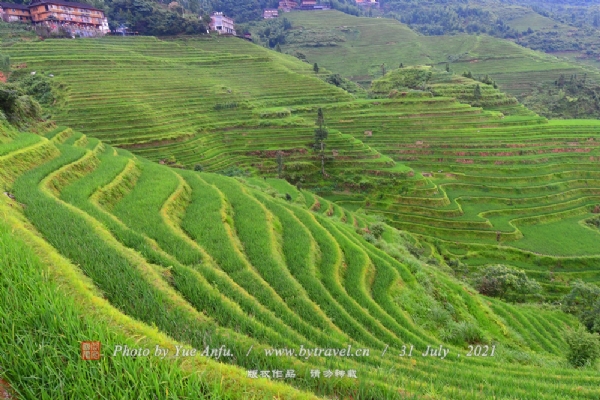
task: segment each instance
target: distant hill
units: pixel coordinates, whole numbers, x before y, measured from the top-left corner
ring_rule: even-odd
[[[485,35],[422,36],[407,26],[391,19],[356,17],[333,11],[326,11],[316,13],[294,12],[285,15],[293,27],[285,31],[285,43],[280,45],[283,51],[304,59],[311,63],[316,63],[353,80],[367,84],[373,79],[381,76],[383,63],[388,71],[402,65],[442,65],[449,63],[452,70],[459,74],[470,70],[474,76],[490,75],[504,91],[521,98],[531,93],[542,82],[554,82],[560,75],[587,74],[589,79],[600,81],[600,71],[565,59],[527,49],[512,42]]]
[[[493,0],[471,0],[467,1],[449,0],[416,1],[406,0],[382,0],[382,14],[395,18],[421,33],[429,35],[442,35],[466,33],[477,34],[485,33],[497,37],[509,39],[530,48],[547,52],[568,51],[580,57],[598,58],[600,54],[599,44],[600,30],[600,5],[593,1],[587,1]]]

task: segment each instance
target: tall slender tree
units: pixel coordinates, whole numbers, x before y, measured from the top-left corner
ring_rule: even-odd
[[[477,84],[474,89],[474,93],[473,95],[476,100],[478,100],[480,99],[482,95],[481,88],[479,84]]]
[[[324,142],[328,136],[328,131],[325,126],[324,116],[321,108],[319,108],[317,114],[317,118],[316,123],[317,127],[315,130],[314,139],[315,137],[315,149],[320,145],[321,157],[321,171],[323,176],[325,176],[325,171],[324,167],[325,161],[325,157],[324,150],[325,146]]]

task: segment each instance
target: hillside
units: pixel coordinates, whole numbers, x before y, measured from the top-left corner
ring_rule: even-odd
[[[373,246],[357,233],[357,227],[374,227],[370,220],[277,180],[235,179],[212,174],[173,169],[150,162],[68,129],[58,128],[34,142],[4,127],[0,136],[2,186],[9,196],[0,196],[3,219],[0,224],[1,287],[13,287],[12,292],[0,291],[2,376],[19,398],[72,398],[91,391],[121,398],[240,398],[308,398],[324,397],[393,399],[430,397],[476,399],[497,397],[548,398],[594,399],[599,395],[597,370],[571,370],[562,359],[566,347],[559,331],[575,320],[556,310],[514,305],[480,296],[464,283],[410,255],[406,248],[420,245],[410,235],[385,227]],[[154,348],[157,344],[173,353],[179,344],[199,349],[228,349],[221,357],[160,358],[152,357],[119,357],[117,345],[126,343],[133,348]],[[370,357],[275,357],[266,355],[269,348],[347,348],[370,350]],[[80,340],[102,340],[103,363],[78,362]],[[246,370],[293,370],[297,378],[248,379]],[[487,357],[468,356],[468,343],[495,346]],[[450,351],[445,358],[420,356],[427,346],[441,345]],[[326,375],[326,371],[356,371],[357,378]],[[42,374],[38,365],[44,365],[44,380],[27,379]],[[311,375],[311,370],[324,371],[319,379]],[[404,345],[416,347],[410,358]],[[59,357],[72,363],[46,362]],[[38,349],[37,339],[43,337],[45,345]],[[41,303],[50,307],[39,313]]]
[[[405,65],[441,64],[450,63],[452,70],[459,74],[469,70],[475,75],[490,75],[498,84],[501,89],[520,98],[528,94],[543,82],[554,82],[562,74],[566,76],[587,73],[589,78],[600,82],[600,76],[595,68],[589,68],[565,59],[527,49],[508,41],[485,35],[422,36],[408,27],[392,19],[355,17],[332,11],[316,13],[290,13],[285,16],[292,22],[292,29],[286,31],[285,44],[280,45],[284,52],[292,54],[302,53],[310,63],[315,63],[357,81],[368,84],[373,79],[381,76],[381,65],[385,63],[388,70],[397,68],[401,63]]]
[[[361,99],[322,81],[309,64],[235,38],[190,39],[170,42],[147,38],[107,38],[99,40],[55,41],[15,44],[7,50],[15,62],[28,63],[24,73],[35,70],[53,74],[55,81],[67,87],[67,93],[55,109],[55,117],[59,123],[158,162],[176,167],[243,176],[251,175],[280,176],[301,187],[313,189],[352,209],[362,208],[384,216],[391,225],[445,241],[437,245],[448,259],[458,258],[476,269],[491,262],[504,262],[508,245],[516,264],[547,284],[548,295],[565,293],[571,280],[580,277],[596,282],[597,274],[588,266],[598,261],[597,233],[579,222],[591,218],[594,206],[599,203],[597,174],[599,127],[596,121],[549,121],[538,117],[489,85],[441,71],[428,83],[430,92],[398,87],[394,77],[409,69],[394,69],[372,87],[386,83],[379,99]],[[325,150],[325,177],[320,173],[321,156],[312,148],[317,109],[322,107],[330,133]],[[473,99],[475,85],[481,85],[481,99]],[[558,265],[557,280],[546,273]],[[278,173],[278,151],[283,163]]]
[[[207,171],[223,171],[231,168],[271,174],[276,170],[275,157],[277,151],[283,151],[289,171],[296,170],[308,183],[319,179],[319,159],[312,149],[316,105],[327,103],[353,104],[354,96],[316,77],[310,66],[290,56],[281,55],[236,38],[213,38],[172,42],[160,41],[154,38],[107,38],[89,41],[47,41],[40,43],[20,43],[9,48],[7,52],[15,63],[27,63],[27,68],[19,72],[26,74],[35,71],[54,75],[54,80],[68,87],[64,101],[54,106],[54,118],[63,125],[75,127],[110,144],[128,148],[153,160],[192,168],[197,165]],[[408,171],[344,132],[332,131],[329,138],[328,153],[337,152],[336,170],[368,175],[372,171],[385,171],[393,174]],[[293,115],[291,110],[313,110],[314,115],[303,118]]]
[[[598,367],[574,368],[566,361],[569,347],[563,333],[579,321],[559,307],[578,279],[595,284],[600,283],[598,215],[600,211],[600,122],[593,120],[550,121],[521,106],[514,97],[480,80],[452,73],[458,65],[389,67],[383,77],[374,76],[369,93],[350,94],[330,71],[237,38],[183,37],[167,41],[149,37],[109,37],[100,39],[19,41],[3,48],[13,62],[11,82],[43,77],[54,93],[42,104],[59,126],[43,119],[36,133],[0,125],[0,361],[0,394],[10,385],[11,398],[80,398],[93,391],[109,398],[256,399],[492,399],[596,399],[600,396]],[[135,348],[199,351],[191,357],[121,357],[119,344]],[[500,263],[499,272],[520,281],[517,293],[496,293],[484,277]],[[80,361],[80,343],[89,340],[102,340],[102,362]],[[329,132],[322,158],[314,137],[319,111]],[[350,357],[332,353],[349,347],[369,353]],[[331,349],[320,356],[288,352],[301,349]],[[445,357],[421,356],[430,347],[449,351]],[[532,52],[541,68],[556,72],[541,54]],[[482,53],[495,38],[479,37]]]
[[[595,2],[581,1],[499,0],[471,0],[467,1],[435,0],[424,2],[416,2],[408,0],[385,0],[381,11],[370,14],[378,15],[382,14],[407,24],[413,29],[425,35],[451,35],[463,33],[476,34],[486,34],[500,38],[508,39],[531,49],[553,53],[558,52],[593,62],[598,58],[598,36],[600,25],[600,8]]]

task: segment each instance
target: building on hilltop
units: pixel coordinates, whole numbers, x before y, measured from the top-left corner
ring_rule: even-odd
[[[380,5],[378,1],[374,0],[356,0],[357,5],[361,7],[368,8],[376,8],[378,9]]]
[[[266,19],[277,18],[278,16],[278,10],[276,9],[265,9],[263,12],[263,18]]]
[[[315,8],[316,4],[316,0],[302,0],[300,7],[300,9],[305,10],[312,10]]]
[[[298,8],[298,4],[296,1],[290,0],[282,0],[280,1],[279,2],[279,9],[280,9],[284,12],[289,12],[294,9]]]
[[[31,16],[28,5],[17,4],[0,2],[0,15],[3,20],[7,22],[31,22]]]
[[[33,0],[29,7],[33,23],[37,25],[44,25],[52,27],[59,25],[74,30],[83,30],[88,29],[97,30],[105,34],[109,31],[108,22],[103,11],[88,4],[64,1],[60,0]]]
[[[233,19],[226,16],[221,12],[213,12],[211,15],[210,30],[216,31],[220,34],[227,34],[236,35],[234,27],[234,23]]]
[[[109,32],[108,22],[103,11],[88,4],[79,3],[60,0],[33,0],[28,6],[9,3],[0,3],[1,14],[3,19],[8,22],[19,21],[30,22],[37,26],[44,26],[49,28],[52,32],[62,28],[74,35],[85,36],[94,36],[103,35]]]

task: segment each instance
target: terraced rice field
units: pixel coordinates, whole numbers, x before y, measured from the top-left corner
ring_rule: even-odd
[[[497,255],[482,257],[481,263],[506,261],[506,247],[513,247],[523,250],[517,258],[521,267],[534,270],[541,266],[567,276],[568,280],[578,277],[593,281],[597,280],[597,275],[585,272],[599,261],[600,233],[585,226],[583,221],[594,216],[600,202],[600,124],[596,121],[545,121],[532,114],[498,117],[484,111],[478,114],[455,110],[441,111],[439,106],[431,107],[437,100],[423,103],[409,115],[391,109],[385,101],[360,113],[331,109],[332,127],[364,139],[364,130],[373,134],[364,140],[366,144],[414,170],[416,180],[400,185],[400,192],[383,191],[367,193],[362,200],[336,192],[331,195],[339,204],[383,214],[389,223],[399,228],[444,240],[445,246],[456,246],[472,250],[471,254],[450,251],[449,256],[457,256],[476,266],[479,251],[485,248]],[[483,244],[479,248],[470,244]]]
[[[311,67],[294,58],[269,51],[235,38],[218,38],[172,42],[159,41],[154,38],[104,38],[96,40],[67,41],[49,40],[39,43],[23,43],[12,46],[9,51],[14,62],[26,62],[29,70],[52,74],[69,88],[65,103],[56,105],[55,117],[62,125],[74,127],[109,144],[128,148],[154,161],[173,158],[178,164],[190,167],[200,163],[206,171],[218,171],[234,166],[255,171],[272,172],[276,170],[275,153],[282,150],[289,165],[305,175],[319,173],[320,157],[312,151],[314,120],[317,115],[306,120],[291,116],[290,108],[314,108],[315,104],[341,103],[354,100],[350,94],[315,77]],[[332,131],[328,143],[328,152],[337,154],[336,171],[353,169],[360,174],[383,168],[397,174],[405,169],[348,135]]]
[[[450,63],[452,70],[459,74],[469,70],[477,76],[489,74],[498,84],[502,90],[518,97],[527,94],[541,82],[554,82],[562,73],[566,76],[587,73],[590,79],[600,80],[597,69],[585,67],[577,63],[522,47],[509,41],[481,35],[423,36],[413,31],[407,26],[391,19],[384,18],[378,19],[352,16],[333,10],[315,13],[293,12],[285,15],[293,23],[293,28],[287,35],[287,44],[281,46],[283,50],[291,53],[296,50],[304,54],[308,60],[352,79],[366,84],[381,76],[381,65],[385,63],[387,71],[396,68],[403,62],[404,66],[429,64],[433,65]],[[333,45],[322,37],[334,36],[340,39]],[[313,45],[322,40],[321,46]]]
[[[70,89],[64,103],[55,111],[59,122],[116,146],[124,147],[153,161],[173,162],[190,169],[197,165],[211,173],[236,168],[271,177],[277,176],[276,153],[284,152],[284,178],[310,189],[318,189],[336,204],[317,202],[303,194],[307,205],[328,214],[341,216],[345,211],[362,209],[383,215],[393,226],[442,241],[446,257],[457,257],[472,266],[504,261],[507,253],[512,254],[510,262],[528,270],[559,293],[567,289],[567,282],[577,277],[596,282],[597,276],[588,270],[598,262],[598,232],[582,225],[599,203],[599,125],[597,121],[546,121],[484,84],[479,108],[457,102],[472,97],[473,84],[457,77],[432,80],[430,89],[440,97],[405,97],[371,100],[359,99],[315,77],[311,66],[294,58],[261,48],[236,38],[188,39],[166,42],[150,38],[107,38],[103,39],[14,44],[8,51],[14,61],[27,63],[29,69],[51,73]],[[326,147],[328,179],[321,178],[319,154],[312,150],[314,122],[317,108],[323,108],[330,133]],[[500,42],[496,55],[507,58],[515,48],[511,43]],[[481,52],[491,46],[485,37],[468,37],[465,47],[474,40]],[[305,23],[317,25],[320,14],[341,18],[337,13],[303,13],[315,15]],[[538,68],[555,68],[558,64],[539,57]],[[558,282],[545,274],[551,269],[563,277]],[[455,51],[438,45],[435,55]],[[524,65],[517,58],[509,62]]]
[[[0,195],[0,206],[4,217],[0,224],[0,260],[8,260],[0,275],[0,282],[14,288],[8,297],[24,300],[42,286],[63,314],[33,312],[30,301],[0,300],[0,316],[9,323],[0,325],[1,376],[20,397],[74,398],[90,392],[111,393],[120,398],[339,398],[372,399],[440,398],[487,399],[494,398],[595,399],[600,395],[598,371],[569,369],[563,360],[566,346],[559,331],[576,320],[557,311],[508,304],[483,298],[452,277],[408,255],[404,246],[409,237],[386,226],[385,238],[400,251],[393,256],[368,243],[355,230],[369,220],[279,180],[236,179],[214,174],[174,169],[151,162],[70,129],[59,129],[34,142],[27,134],[0,133],[0,166],[2,187],[10,196]],[[459,337],[442,339],[437,320],[433,325],[415,317],[424,305],[446,311],[455,324],[472,327],[477,343],[495,345],[494,356],[469,356],[467,343]],[[113,356],[117,344],[154,348],[157,344],[175,353],[175,346],[229,350],[221,357],[166,358]],[[268,356],[269,348],[345,348],[349,347],[368,350],[369,357]],[[80,341],[102,339],[102,362],[78,362]],[[295,377],[250,378],[247,371],[293,371]],[[427,347],[441,345],[451,351],[446,358],[420,356]],[[57,359],[44,379],[29,379],[42,372],[34,366],[48,358]],[[42,347],[27,333],[33,326],[43,340],[59,340]],[[410,358],[404,345],[416,348]],[[135,384],[126,394],[121,387]],[[345,374],[355,370],[356,378]],[[78,382],[85,376],[85,388]]]

